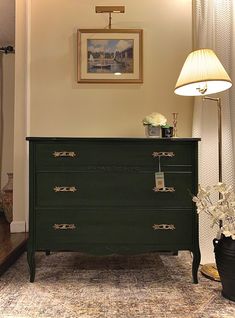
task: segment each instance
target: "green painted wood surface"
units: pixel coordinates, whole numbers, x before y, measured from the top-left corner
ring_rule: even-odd
[[[152,157],[153,152],[173,151],[175,157],[169,158],[161,158],[161,164],[180,165],[192,165],[193,159],[193,151],[192,153],[193,144],[185,141],[180,142],[185,146],[179,146],[179,143],[165,142],[161,139],[158,143],[151,141],[140,140],[128,141],[119,140],[115,141],[111,140],[106,141],[100,140],[89,140],[89,142],[85,140],[80,140],[76,143],[69,142],[38,142],[36,148],[36,167],[41,170],[62,168],[68,170],[85,166],[122,166],[129,167],[138,166],[153,167],[158,165],[158,159]],[[75,152],[75,157],[62,158],[53,156],[54,152],[59,152],[62,151]]]
[[[121,253],[136,253],[160,250],[189,250],[194,253],[193,270],[193,280],[197,283],[197,271],[200,259],[200,254],[198,240],[198,217],[190,195],[197,192],[197,148],[198,139],[187,138],[179,139],[109,138],[38,138],[29,137],[30,151],[30,188],[29,234],[28,257],[32,281],[34,280],[35,270],[34,251],[39,250],[69,250],[80,251],[98,254]],[[155,182],[155,173],[159,168],[159,159],[152,156],[153,152],[174,152],[174,157],[164,157],[160,159],[161,168],[165,173],[165,186],[174,188],[175,192],[154,192]],[[153,224],[166,224],[174,225],[174,230],[153,230]],[[75,228],[70,230],[61,229],[54,230],[54,224],[73,224]],[[54,187],[76,187],[76,192],[55,192]],[[74,152],[75,157],[55,157],[53,152]]]
[[[137,245],[146,244],[167,245],[170,247],[172,243],[177,244],[187,244],[192,246],[192,225],[193,220],[190,211],[159,210],[151,211],[147,210],[141,211],[129,210],[125,208],[109,210],[104,211],[100,208],[92,211],[64,210],[52,210],[38,211],[36,217],[36,237],[37,247],[41,249],[52,248],[60,249],[61,247],[68,249],[77,250],[78,244],[83,243],[111,245],[112,244],[127,244]],[[166,224],[175,226],[173,230],[154,230],[154,224]],[[63,230],[54,229],[54,224],[73,224],[76,228],[69,230],[61,229]]]
[[[133,172],[123,171],[116,172],[110,171],[105,171],[93,172],[89,171],[69,173],[59,172],[45,172],[36,174],[36,206],[107,206],[131,206],[182,207],[192,207],[192,202],[191,197],[188,191],[192,192],[192,174],[188,172],[181,172],[175,173],[173,172],[165,173],[165,185],[174,188],[176,192],[168,192],[162,193],[158,192],[154,192],[155,182],[155,172],[158,169],[146,172],[144,171]],[[55,192],[54,188],[57,186],[62,187],[73,187],[77,190],[74,192]]]

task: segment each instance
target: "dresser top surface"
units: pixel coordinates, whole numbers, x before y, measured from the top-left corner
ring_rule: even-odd
[[[161,141],[172,142],[176,142],[187,141],[185,142],[199,141],[202,139],[200,138],[188,138],[190,137],[184,138],[156,138],[136,137],[26,137],[27,142],[28,141],[78,141],[136,141],[157,142]]]

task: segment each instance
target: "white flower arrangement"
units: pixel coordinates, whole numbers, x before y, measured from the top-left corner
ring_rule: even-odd
[[[155,112],[152,113],[144,118],[143,120],[143,124],[145,125],[160,126],[165,126],[167,122],[167,119],[162,114]]]
[[[231,186],[227,186],[225,183],[219,182],[218,184],[211,186],[213,187],[208,186],[204,188],[199,185],[199,190],[197,196],[193,196],[193,200],[196,204],[198,213],[205,212],[211,216],[212,220],[212,228],[216,224],[220,226],[218,235],[221,236],[222,233],[225,237],[230,237],[235,241],[235,194]],[[213,192],[217,192],[221,197],[216,202],[212,202],[211,195],[212,197]]]

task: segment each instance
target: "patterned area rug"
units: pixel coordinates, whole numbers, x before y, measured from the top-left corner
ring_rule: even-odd
[[[76,253],[52,253],[49,257],[40,252],[36,256],[37,269],[35,282],[30,284],[25,253],[0,279],[0,317],[29,318],[37,317],[46,318],[151,318],[235,318],[235,303],[224,299],[221,295],[221,283],[211,281],[199,275],[199,284],[192,284],[191,279],[191,257],[189,252],[180,252],[178,256],[168,255],[148,254],[132,256],[119,256],[97,257]]]

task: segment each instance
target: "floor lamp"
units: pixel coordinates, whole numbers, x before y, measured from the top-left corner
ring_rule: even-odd
[[[232,82],[226,71],[213,50],[209,49],[199,49],[189,54],[183,66],[175,87],[175,94],[186,96],[202,96],[204,100],[211,100],[216,102],[218,111],[218,176],[219,182],[222,182],[222,131],[221,108],[221,99],[219,98],[204,96],[227,90],[232,86]],[[215,280],[219,280],[219,276],[215,264],[206,264],[201,267],[201,272],[207,277]]]

